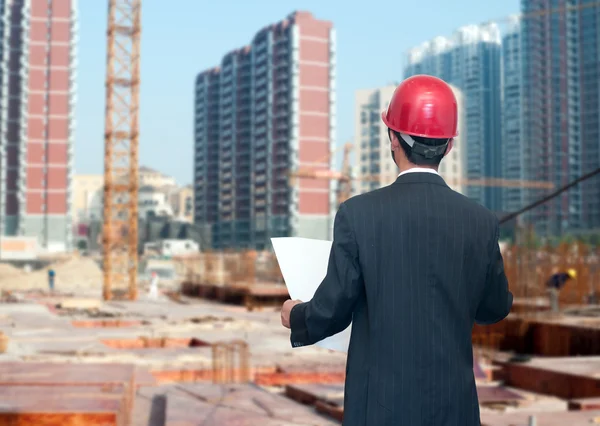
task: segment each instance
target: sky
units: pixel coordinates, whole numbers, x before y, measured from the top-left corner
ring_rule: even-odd
[[[142,0],[140,115],[140,165],[149,166],[174,177],[181,185],[191,183],[193,178],[193,119],[194,79],[198,72],[220,64],[223,55],[233,49],[249,44],[256,32],[266,25],[280,21],[295,10],[311,11],[316,18],[333,21],[337,35],[337,145],[353,139],[354,92],[359,89],[379,87],[401,81],[405,51],[439,35],[449,35],[460,26],[501,19],[519,12],[520,0],[422,0],[414,2],[407,0],[380,0],[376,1],[336,0],[283,1],[279,0],[227,0],[223,1],[191,0]],[[99,174],[103,172],[104,151],[103,144],[105,96],[107,0],[78,0],[78,39],[75,174]]]

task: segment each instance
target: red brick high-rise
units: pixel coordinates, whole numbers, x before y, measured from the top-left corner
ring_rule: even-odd
[[[0,36],[0,101],[0,234],[6,236],[22,236],[37,237],[40,247],[52,251],[70,250],[72,243],[72,220],[70,213],[74,132],[76,13],[76,0],[0,0],[1,31]]]
[[[330,238],[333,216],[335,210],[334,183],[327,180],[289,179],[290,173],[301,168],[327,170],[335,165],[330,155],[335,145],[335,108],[336,52],[335,31],[331,22],[317,19],[308,12],[297,11],[278,23],[263,28],[254,37],[249,45],[225,54],[219,67],[203,71],[197,76],[195,91],[195,131],[194,166],[195,224],[210,227],[213,248],[255,248],[260,250],[270,247],[270,237],[295,236],[325,239]]]

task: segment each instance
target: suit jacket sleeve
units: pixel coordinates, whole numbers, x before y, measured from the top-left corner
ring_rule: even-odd
[[[511,309],[513,301],[513,296],[508,287],[508,283],[504,268],[503,260],[498,243],[499,235],[499,226],[496,221],[495,232],[495,236],[492,243],[490,258],[483,295],[476,312],[475,322],[482,325],[488,325],[496,323],[505,318],[509,313]]]
[[[344,330],[351,322],[355,303],[361,294],[364,286],[358,258],[358,249],[348,215],[346,204],[341,204],[336,216],[334,226],[334,236],[326,276],[309,302],[299,304],[294,307],[290,314],[291,342],[293,347],[310,345]]]

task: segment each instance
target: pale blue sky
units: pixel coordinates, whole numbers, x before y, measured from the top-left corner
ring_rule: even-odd
[[[313,0],[289,2],[284,0],[229,0],[217,1],[195,0],[143,0],[142,11],[141,115],[140,128],[140,163],[174,176],[182,184],[191,183],[193,175],[193,91],[195,75],[200,71],[219,64],[224,53],[249,43],[256,32],[265,25],[281,20],[294,10],[309,10],[318,18],[333,21],[337,32],[337,110],[338,122],[337,143],[341,144],[353,136],[353,106],[355,90],[385,85],[402,79],[403,52],[409,48],[438,35],[449,35],[460,26],[500,18],[519,11],[519,0],[396,0],[359,1],[353,0]],[[79,0],[78,88],[75,162],[77,174],[103,173],[103,130],[104,124],[107,0]]]

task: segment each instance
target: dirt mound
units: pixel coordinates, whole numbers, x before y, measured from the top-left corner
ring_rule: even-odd
[[[102,272],[98,264],[93,260],[89,258],[72,258],[65,261],[57,262],[39,270],[29,273],[22,272],[18,275],[5,276],[0,272],[0,289],[20,290],[38,289],[36,288],[45,289],[48,285],[48,269],[53,269],[56,275],[55,282],[55,289],[60,290],[82,288],[89,288],[100,287],[102,284]]]
[[[25,274],[23,270],[16,267],[10,264],[6,263],[0,263],[0,279],[2,279],[8,277],[13,277],[19,276]]]

